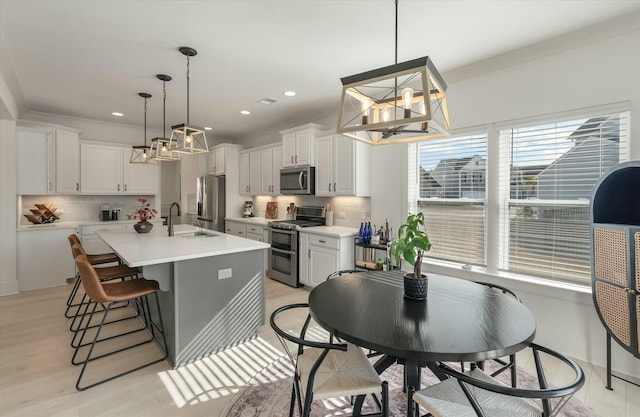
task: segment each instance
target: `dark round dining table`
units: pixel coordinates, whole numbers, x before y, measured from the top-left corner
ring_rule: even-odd
[[[335,336],[359,346],[384,354],[384,358],[376,363],[376,370],[380,373],[394,362],[405,364],[406,385],[419,389],[420,368],[426,366],[437,374],[436,363],[441,362],[474,362],[506,356],[524,349],[535,338],[536,322],[530,310],[512,296],[471,281],[433,274],[429,274],[427,300],[419,301],[405,298],[403,292],[403,271],[368,271],[338,277],[322,283],[313,289],[309,296],[309,307],[311,316],[317,323]]]

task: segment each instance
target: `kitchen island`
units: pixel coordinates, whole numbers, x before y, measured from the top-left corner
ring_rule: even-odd
[[[168,358],[174,367],[179,367],[255,335],[257,328],[265,322],[265,258],[269,244],[186,225],[175,225],[174,230],[175,236],[168,236],[166,227],[156,227],[148,234],[139,234],[132,230],[98,230],[97,235],[131,267],[140,267],[145,278],[158,281],[160,285],[159,299],[168,343]]]

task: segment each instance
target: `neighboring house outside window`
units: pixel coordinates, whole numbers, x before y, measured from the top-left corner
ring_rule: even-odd
[[[418,183],[417,189],[409,188],[409,207],[424,212],[427,231],[433,245],[426,257],[463,264],[487,266],[485,250],[487,235],[495,236],[500,249],[495,262],[500,270],[534,277],[586,284],[590,281],[589,201],[594,185],[608,169],[628,159],[628,111],[545,123],[501,127],[498,131],[500,139],[500,155],[487,155],[487,132],[424,142],[410,145],[409,183]],[[499,188],[497,210],[489,211],[487,203],[487,159],[499,165]],[[486,218],[500,215],[499,230],[487,233]]]

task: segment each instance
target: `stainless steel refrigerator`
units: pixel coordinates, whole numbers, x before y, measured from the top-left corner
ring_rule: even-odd
[[[225,176],[206,175],[197,178],[197,190],[196,194],[197,202],[197,225],[209,229],[224,232],[225,228],[224,220],[225,216]]]

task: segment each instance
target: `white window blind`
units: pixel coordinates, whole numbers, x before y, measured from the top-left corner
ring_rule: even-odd
[[[499,264],[501,269],[516,273],[545,278],[584,283],[590,280],[589,200],[594,186],[603,173],[613,166],[628,159],[628,112],[586,117],[563,121],[522,127],[500,129],[500,192],[501,204],[500,257]]]
[[[426,257],[469,264],[486,265],[485,242],[485,220],[487,137],[486,133],[421,142],[410,146],[409,157],[410,164],[409,197],[410,208],[412,212],[419,210],[424,213],[426,230],[432,246]]]

